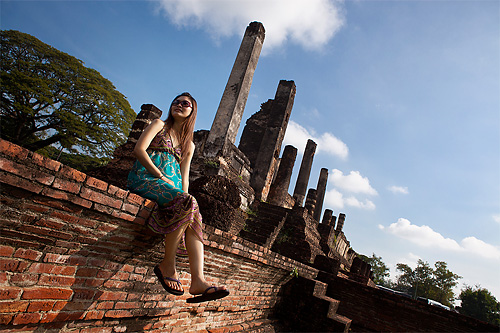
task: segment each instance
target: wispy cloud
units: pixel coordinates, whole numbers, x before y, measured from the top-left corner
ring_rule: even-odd
[[[163,13],[176,25],[183,28],[192,27],[205,30],[215,39],[241,34],[245,27],[252,21],[262,22],[266,30],[265,49],[273,49],[288,41],[300,45],[305,49],[316,50],[321,49],[339,30],[344,24],[344,17],[342,5],[342,1],[330,0],[230,0],[158,0],[159,10]]]
[[[287,128],[284,139],[284,145],[292,145],[298,149],[299,153],[303,153],[308,139],[312,140],[317,143],[316,154],[323,153],[338,157],[343,160],[347,159],[349,152],[349,150],[346,144],[332,134],[328,132],[319,135],[314,132],[310,131],[293,121],[290,121]]]
[[[496,246],[487,243],[474,237],[466,237],[459,242],[453,239],[445,237],[428,226],[424,225],[420,226],[412,224],[409,220],[400,217],[397,222],[385,227],[379,224],[379,228],[408,241],[422,247],[431,247],[451,251],[468,253],[486,258],[500,260],[500,249]]]
[[[498,223],[500,223],[500,214],[497,214],[493,215],[493,220]]]
[[[395,194],[409,194],[409,192],[408,187],[394,186],[395,185],[388,187],[388,190],[394,193]]]

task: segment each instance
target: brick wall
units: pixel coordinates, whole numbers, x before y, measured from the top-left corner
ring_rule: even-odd
[[[192,305],[185,302],[189,294],[179,297],[166,294],[155,278],[152,269],[162,258],[163,249],[161,236],[150,234],[144,226],[145,220],[149,214],[152,202],[141,197],[0,139],[0,331],[68,330],[73,332],[178,331],[259,331],[271,323],[268,317],[279,297],[278,291],[290,278],[290,272],[296,267],[301,276],[312,278],[319,272],[315,269],[284,257],[240,238],[209,226],[204,229],[205,240],[206,273],[210,282],[227,285],[233,294],[221,300]],[[190,279],[187,261],[179,260],[180,278],[187,291]]]

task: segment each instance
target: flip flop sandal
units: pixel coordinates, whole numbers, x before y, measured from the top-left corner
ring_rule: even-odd
[[[182,285],[181,282],[177,279],[172,278],[168,277],[164,277],[158,265],[154,267],[154,272],[159,280],[163,288],[168,292],[174,295],[178,296],[183,295],[184,291],[183,290],[179,290],[169,287],[165,282],[165,280],[171,281],[177,283],[182,289]]]
[[[227,290],[223,289],[219,289],[214,286],[210,286],[212,287],[207,288],[203,293],[198,296],[190,298],[189,298],[185,301],[188,303],[197,303],[214,300],[222,298],[227,296],[231,293]],[[209,289],[214,289],[214,291],[209,293]]]

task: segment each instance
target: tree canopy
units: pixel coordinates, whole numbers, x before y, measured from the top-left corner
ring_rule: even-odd
[[[26,148],[35,151],[52,146],[71,152],[96,157],[111,157],[115,148],[124,142],[135,118],[135,114],[125,97],[116,89],[112,83],[95,70],[84,66],[83,62],[42,42],[29,34],[11,30],[3,31],[1,33],[1,81],[2,91],[0,107],[0,121],[1,137]]]
[[[382,260],[382,257],[379,257],[372,253],[372,257],[368,257],[364,255],[360,255],[360,258],[367,263],[371,265],[371,267],[373,274],[373,281],[378,285],[389,286],[388,278],[390,277],[389,269],[386,265]]]
[[[495,325],[500,325],[500,304],[492,294],[486,289],[479,286],[473,288],[470,286],[466,286],[461,292],[458,298],[461,300],[461,304],[458,310],[461,313]]]
[[[401,273],[397,278],[395,288],[399,290],[407,292],[414,296],[414,298],[421,297],[427,298],[441,303],[447,306],[452,306],[455,299],[453,289],[458,283],[460,276],[450,271],[447,267],[447,263],[442,261],[436,262],[434,270],[430,265],[419,258],[417,266],[414,270],[406,264],[398,263],[396,269]]]

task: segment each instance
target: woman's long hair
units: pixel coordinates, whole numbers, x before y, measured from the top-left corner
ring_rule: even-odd
[[[174,98],[170,106],[168,116],[165,122],[166,130],[170,131],[175,121],[173,117],[171,112],[172,106],[173,101],[182,96],[186,96],[190,99],[192,106],[192,112],[184,121],[181,128],[181,132],[179,137],[182,155],[181,162],[186,155],[187,150],[188,150],[193,139],[194,128],[197,114],[197,104],[196,100],[192,97],[190,93],[184,92]]]

